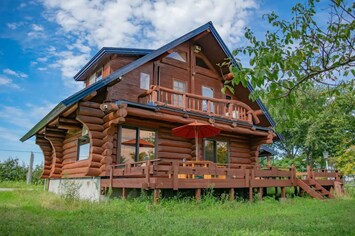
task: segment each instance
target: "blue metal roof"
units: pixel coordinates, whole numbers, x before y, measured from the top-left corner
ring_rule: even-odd
[[[276,151],[265,145],[261,145],[260,149],[260,153],[262,151],[270,153],[271,155],[275,155],[278,153]]]
[[[212,22],[209,22],[178,38],[156,50],[142,50],[142,54],[145,51],[146,55],[143,56],[129,64],[123,67],[112,73],[104,79],[100,80],[88,87],[80,91],[69,97],[61,102],[27,133],[19,141],[25,141],[34,135],[40,130],[47,124],[71,106],[82,99],[101,88],[117,80],[121,80],[121,77],[133,70],[146,63],[161,55],[171,49],[189,40],[203,32],[207,30],[210,30],[225,53],[228,57],[232,58],[234,64],[237,66],[237,64],[232,55],[212,24]],[[257,102],[272,126],[276,125],[275,124],[265,107],[259,99]],[[140,51],[140,49],[127,49],[126,52],[136,52]],[[102,49],[94,56],[98,59],[104,50]],[[248,83],[248,89],[253,92],[253,89],[250,83]],[[89,64],[95,63],[94,61],[90,60]],[[122,49],[118,49],[120,50],[125,51]],[[114,50],[113,48],[110,49]]]
[[[79,81],[83,79],[82,76],[84,74],[96,63],[105,55],[110,54],[129,55],[133,55],[142,56],[150,53],[154,50],[149,49],[145,49],[125,48],[107,47],[103,47],[102,49],[98,51],[88,63],[74,76],[75,81]]]

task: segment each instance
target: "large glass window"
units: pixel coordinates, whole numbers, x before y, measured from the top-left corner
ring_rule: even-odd
[[[224,141],[212,140],[205,139],[207,140],[204,140],[204,158],[205,160],[215,162],[215,163],[226,164],[228,163],[228,142]]]
[[[146,130],[138,128],[122,127],[121,130],[121,138],[118,140],[121,140],[121,146],[120,144],[121,149],[120,162],[123,163],[130,163],[138,161],[150,160],[155,158],[155,131]]]
[[[174,78],[173,83],[173,90],[181,92],[186,92],[186,83],[182,81],[176,80]],[[182,98],[183,98],[182,95],[177,95],[176,93],[173,97],[173,105],[180,107],[182,107],[183,106],[182,101],[183,103]]]

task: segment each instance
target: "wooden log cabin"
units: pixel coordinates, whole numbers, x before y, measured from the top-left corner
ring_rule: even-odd
[[[49,190],[57,192],[63,179],[71,179],[80,182],[82,191],[90,191],[96,198],[108,188],[122,188],[122,197],[126,197],[128,189],[153,189],[156,201],[162,189],[193,189],[196,193],[196,199],[200,198],[202,188],[228,189],[232,200],[235,194],[235,189],[247,189],[252,200],[255,188],[261,193],[264,187],[281,187],[281,197],[285,197],[285,187],[299,187],[313,196],[321,199],[332,194],[325,187],[333,186],[336,181],[340,181],[340,174],[336,172],[313,172],[309,169],[304,180],[297,177],[295,168],[284,170],[269,166],[262,168],[258,165],[258,156],[261,145],[271,143],[278,137],[274,130],[275,123],[263,104],[260,100],[251,101],[248,97],[253,88],[249,83],[246,88],[241,85],[235,86],[235,93],[221,93],[225,81],[232,78],[228,68],[217,66],[229,57],[235,63],[232,55],[210,22],[155,50],[122,48],[103,48],[73,77],[76,81],[84,83],[87,87],[62,101],[25,135],[20,140],[24,141],[34,136],[44,155],[44,168],[42,177],[49,180]],[[195,121],[212,125],[222,130],[217,137],[198,139],[199,156],[197,156],[195,140],[172,135],[172,129]]]

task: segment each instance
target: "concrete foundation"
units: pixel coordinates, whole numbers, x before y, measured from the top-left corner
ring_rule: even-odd
[[[91,177],[87,178],[79,178],[57,179],[49,179],[49,185],[48,190],[59,195],[70,198],[70,197],[88,200],[93,201],[99,201],[101,197],[100,191],[101,187],[100,177]]]

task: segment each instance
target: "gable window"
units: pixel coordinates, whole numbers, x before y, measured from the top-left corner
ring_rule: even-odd
[[[198,66],[206,69],[210,69],[206,62],[205,62],[203,58],[196,56],[195,60],[196,62],[196,66]]]
[[[83,126],[82,135],[78,140],[77,147],[77,159],[78,161],[82,160],[86,160],[89,159],[90,151],[90,139],[87,131]]]
[[[140,161],[150,160],[155,158],[155,153],[156,133],[155,131],[142,129],[137,127],[121,127],[120,136],[121,136],[119,140],[121,140],[120,147],[120,158],[119,163],[130,163]]]
[[[140,88],[146,90],[148,90],[150,87],[150,75],[145,73],[140,73]]]
[[[101,68],[98,70],[90,76],[88,83],[88,85],[90,85],[102,79],[102,68]]]
[[[214,162],[214,163],[227,164],[228,162],[228,142],[224,141],[206,139],[204,141],[204,160]]]
[[[181,92],[186,92],[186,83],[182,81],[176,80],[174,78],[173,83],[173,90]],[[173,105],[180,107],[182,107],[183,106],[182,95],[174,94],[173,99]]]
[[[166,57],[168,58],[183,62],[187,62],[187,53],[183,51],[178,51],[171,53]]]

